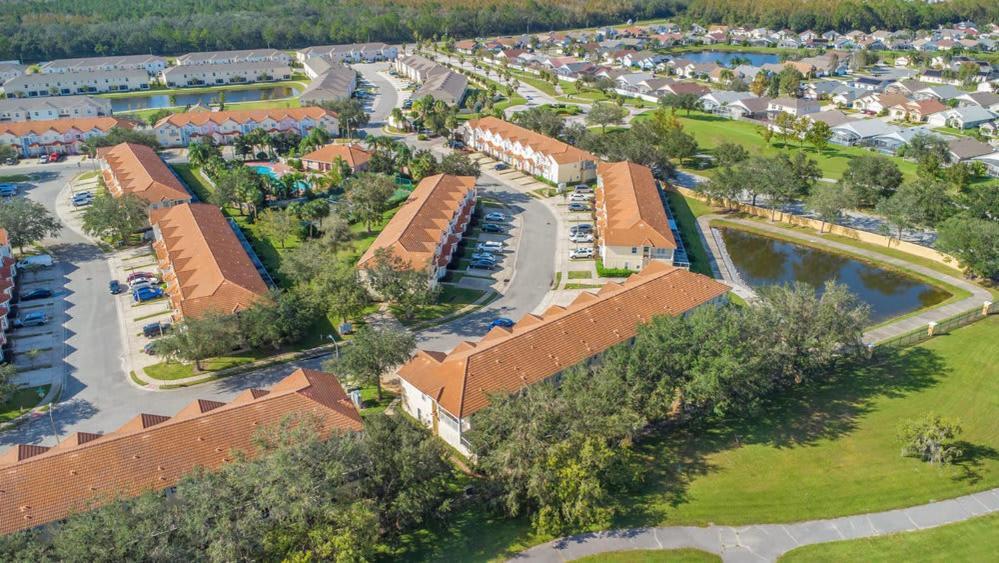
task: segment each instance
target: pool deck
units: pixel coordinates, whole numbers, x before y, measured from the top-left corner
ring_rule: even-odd
[[[698,218],[698,227],[704,241],[717,277],[733,287],[741,295],[739,289],[745,286],[734,270],[723,265],[720,238],[712,235],[711,221],[720,219],[790,239],[795,239],[831,249],[849,255],[862,255],[898,268],[911,271],[969,292],[970,296],[964,299],[927,309],[917,314],[875,327],[864,333],[864,341],[870,345],[927,327],[932,322],[938,322],[973,309],[982,308],[984,303],[993,301],[991,294],[979,286],[962,279],[901,259],[871,251],[864,250],[828,239],[818,233],[811,234],[795,231],[761,222],[715,214],[707,214]]]

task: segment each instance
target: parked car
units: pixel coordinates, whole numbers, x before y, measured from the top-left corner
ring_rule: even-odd
[[[495,222],[506,221],[506,217],[504,214],[497,212],[490,212],[485,215],[485,220]]]
[[[582,224],[577,224],[570,227],[570,235],[574,235],[578,233],[589,233],[593,232],[593,225],[586,223],[580,223]]]
[[[126,278],[126,282],[130,282],[137,278],[154,278],[155,274],[149,272],[141,271],[136,271],[138,272],[133,272],[129,274]]]
[[[586,259],[594,257],[594,249],[591,247],[584,247],[571,250],[569,255],[570,259]]]
[[[159,279],[153,276],[149,277],[137,277],[128,282],[129,288],[134,289],[141,287],[147,287],[154,286],[159,283]]]
[[[63,155],[60,153],[51,153],[48,158],[48,162],[52,163],[57,162],[58,162],[63,159]]]
[[[569,195],[569,201],[574,202],[585,202],[591,200],[594,196],[591,194],[583,193],[579,192],[575,192]]]
[[[51,267],[54,262],[52,256],[45,254],[40,254],[38,255],[34,255],[24,258],[17,263],[17,267],[25,269],[42,268]]]
[[[91,205],[93,203],[94,195],[90,192],[84,192],[74,195],[71,201],[72,205],[76,207]]]
[[[156,353],[157,342],[153,341],[146,344],[143,348],[143,353],[150,355],[155,355]]]
[[[94,197],[94,193],[91,191],[86,191],[82,192],[78,192],[73,195],[72,200],[76,201],[77,200],[92,200]]]
[[[494,168],[494,169],[499,171],[506,170],[509,168],[507,164],[500,162],[502,163],[497,163]]]
[[[113,295],[117,295],[123,291],[123,287],[121,283],[117,280],[111,280],[109,283],[109,292]]]
[[[495,268],[496,266],[495,262],[486,260],[474,260],[470,262],[469,268],[474,269],[480,269],[491,270]]]
[[[163,335],[171,329],[171,323],[167,322],[153,322],[155,323],[150,323],[143,326],[143,336],[150,338]]]
[[[48,154],[44,154],[39,157],[38,163],[40,164],[44,164],[48,162],[49,158]]]
[[[487,241],[485,242],[481,242],[476,245],[476,250],[480,252],[503,252],[504,248],[504,243],[495,241]]]
[[[503,227],[495,223],[484,223],[481,228],[483,232],[488,233],[500,233],[504,232]]]
[[[18,188],[16,184],[8,183],[0,184],[0,196],[5,197],[11,197],[16,196],[18,192]]]
[[[593,234],[589,232],[584,233],[579,233],[570,235],[569,240],[575,243],[585,243],[594,241]]]
[[[450,148],[455,149],[461,149],[465,148],[465,144],[461,141],[457,140],[454,140],[449,143]]]
[[[28,301],[48,298],[53,296],[53,292],[49,289],[43,288],[39,288],[20,294],[20,301]]]
[[[40,326],[45,325],[48,321],[46,313],[38,311],[40,312],[30,312],[15,319],[14,323],[16,327]]]
[[[571,202],[568,207],[569,212],[584,212],[590,210],[590,206],[586,204],[579,202]]]
[[[490,329],[495,327],[512,328],[515,324],[513,320],[505,317],[499,317],[491,322],[489,326]]]
[[[486,260],[496,262],[498,258],[495,254],[488,252],[477,252],[472,254],[471,259],[474,260]]]
[[[4,159],[4,164],[9,165],[17,165],[19,161],[17,157],[10,157],[5,160]]]
[[[142,287],[132,291],[133,301],[140,302],[148,301],[159,298],[163,296],[163,292],[160,288],[148,287]]]
[[[590,194],[594,193],[593,192],[593,188],[585,184],[579,184],[574,187],[574,193]]]

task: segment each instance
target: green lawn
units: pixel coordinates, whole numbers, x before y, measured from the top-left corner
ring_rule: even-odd
[[[164,381],[171,381],[199,375],[208,375],[208,373],[247,364],[259,359],[264,356],[255,352],[244,355],[229,356],[214,358],[202,361],[202,372],[194,373],[194,363],[187,364],[171,361],[166,361],[148,366],[144,370],[147,376],[153,379]]]
[[[720,562],[721,558],[715,554],[695,549],[673,549],[669,550],[634,550],[611,552],[574,559],[578,563],[707,563]]]
[[[697,429],[667,431],[638,445],[650,468],[642,492],[620,500],[620,514],[613,527],[722,524],[729,525],[797,521],[887,510],[958,496],[999,486],[999,346],[999,316],[995,316],[901,352],[896,359],[846,372],[831,383],[803,388],[747,419],[711,423]],[[533,536],[525,519],[507,520],[488,515],[481,506],[474,506],[457,512],[448,529],[427,531],[407,537],[408,557],[417,560],[448,560],[448,554],[461,553],[468,560],[488,560],[506,556],[551,538]],[[960,436],[966,456],[956,465],[940,468],[900,455],[894,432],[902,420],[923,416],[927,411],[959,419],[965,432]]]
[[[398,312],[393,309],[393,313],[405,326],[415,326],[455,314],[463,308],[472,304],[485,295],[486,291],[459,287],[451,285],[443,285],[436,304],[419,308],[410,319],[402,319]]]
[[[13,183],[26,182],[32,179],[30,176],[25,174],[14,174],[10,175],[0,175],[0,183]]]
[[[50,384],[37,387],[31,387],[18,389],[9,400],[0,404],[0,422],[6,422],[12,420],[26,411],[38,405],[42,398],[46,396],[50,388]]]
[[[579,279],[592,279],[593,275],[592,271],[586,270],[579,270],[575,271],[568,271],[567,274],[568,279],[572,280]]]
[[[712,212],[711,208],[699,200],[685,197],[677,192],[667,190],[666,194],[674,215],[674,219],[683,239],[691,265],[690,270],[712,277],[712,271],[707,252],[700,238],[696,222],[696,217]]]
[[[999,514],[991,514],[963,522],[921,531],[896,534],[859,540],[843,541],[803,547],[789,552],[779,560],[786,563],[801,562],[814,563],[852,561],[879,562],[912,561],[966,562],[994,560],[996,547],[999,543]]]

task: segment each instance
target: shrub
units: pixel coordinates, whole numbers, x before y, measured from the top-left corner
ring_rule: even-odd
[[[916,457],[934,464],[950,464],[963,454],[962,450],[950,443],[962,430],[957,422],[946,419],[934,414],[928,414],[925,418],[905,421],[899,426],[898,438],[902,445],[901,455],[907,457]]]

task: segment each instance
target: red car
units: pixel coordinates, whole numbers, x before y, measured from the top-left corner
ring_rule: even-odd
[[[140,271],[138,272],[134,272],[129,274],[126,279],[126,282],[129,283],[138,278],[156,279],[158,278],[155,274],[148,272],[144,272]]]
[[[60,153],[51,153],[49,156],[48,162],[59,162],[63,157],[64,156]]]

